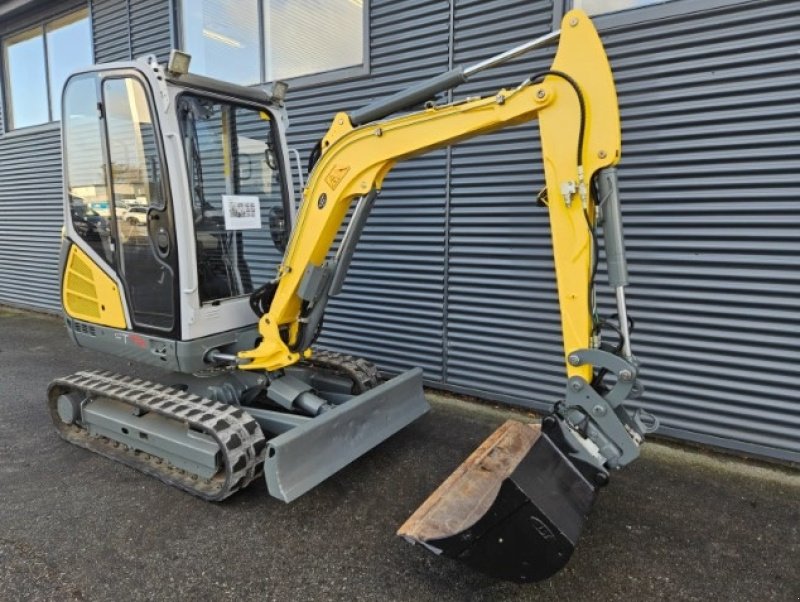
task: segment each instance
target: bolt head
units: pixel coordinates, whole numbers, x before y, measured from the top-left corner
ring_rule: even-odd
[[[569,23],[571,27],[573,27],[577,26],[579,21],[577,17],[573,17],[570,21]]]
[[[604,416],[606,413],[606,409],[604,406],[597,404],[599,405],[595,405],[592,409],[592,413],[597,416]]]
[[[582,383],[576,380],[572,382],[571,381],[570,386],[573,391],[580,391],[583,387]]]
[[[576,354],[570,354],[568,357],[568,361],[570,365],[574,366],[578,366],[580,363],[580,359],[578,355]]]
[[[598,157],[601,159],[605,159],[607,157],[607,153],[603,150],[600,150],[598,153]]]
[[[633,376],[632,372],[630,370],[624,369],[619,372],[619,379],[626,382],[632,380]]]
[[[541,89],[539,89],[536,94],[537,99],[545,99],[543,98],[547,95],[546,94],[545,90]]]

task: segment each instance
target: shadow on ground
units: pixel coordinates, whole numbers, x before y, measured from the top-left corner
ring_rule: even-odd
[[[212,600],[223,599],[292,600],[600,600],[631,599],[724,600],[796,600],[800,594],[800,475],[660,445],[649,445],[641,459],[616,476],[601,496],[578,548],[566,570],[547,582],[522,587],[494,581],[403,542],[393,532],[423,500],[499,423],[503,417],[458,404],[436,404],[431,413],[290,506],[268,497],[261,482],[221,504],[206,503],[60,440],[50,426],[43,399],[49,380],[82,369],[101,367],[145,377],[154,376],[150,370],[72,347],[58,319],[0,310],[0,591],[6,600]]]

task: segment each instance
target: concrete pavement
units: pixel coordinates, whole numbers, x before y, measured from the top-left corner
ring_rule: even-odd
[[[60,319],[0,309],[0,600],[230,600],[574,600],[661,599],[684,600],[795,600],[800,598],[800,473],[661,443],[648,443],[641,459],[614,477],[600,497],[577,550],[566,570],[547,582],[525,586],[496,582],[410,545],[393,535],[396,529],[425,498],[505,417],[503,412],[435,396],[434,411],[290,506],[268,497],[261,482],[221,504],[206,503],[60,440],[50,425],[43,400],[49,379],[83,369],[101,367],[152,379],[154,371],[72,347]]]

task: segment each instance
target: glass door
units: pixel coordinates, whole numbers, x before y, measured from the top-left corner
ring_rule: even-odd
[[[158,131],[154,124],[145,88],[139,80],[133,77],[114,77],[103,80],[102,95],[109,155],[111,187],[119,253],[119,268],[128,295],[131,317],[136,325],[171,332],[175,323],[175,267],[174,231],[167,200],[167,190],[159,149]]]

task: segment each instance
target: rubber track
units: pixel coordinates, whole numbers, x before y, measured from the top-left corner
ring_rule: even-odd
[[[203,499],[211,501],[221,501],[246,486],[261,474],[266,450],[266,440],[257,422],[242,409],[152,382],[103,371],[82,371],[53,381],[48,388],[48,405],[55,428],[65,440],[131,467]],[[140,410],[154,413],[178,421],[212,437],[218,443],[221,470],[209,480],[172,466],[166,458],[158,458],[107,438],[92,436],[84,427],[66,424],[58,417],[57,400],[61,394],[76,392],[88,398],[102,397],[120,401]]]
[[[303,362],[307,364],[346,376],[355,384],[352,393],[360,394],[380,384],[380,379],[377,367],[369,361],[346,354],[322,349],[315,349],[312,356]]]

